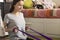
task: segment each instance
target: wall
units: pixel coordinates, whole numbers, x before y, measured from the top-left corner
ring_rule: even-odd
[[[60,4],[60,0],[53,0],[56,4],[58,7]]]

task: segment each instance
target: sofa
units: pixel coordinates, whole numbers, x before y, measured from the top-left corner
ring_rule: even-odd
[[[24,9],[22,12],[24,13],[24,17],[31,17],[44,18],[60,18],[60,9]]]

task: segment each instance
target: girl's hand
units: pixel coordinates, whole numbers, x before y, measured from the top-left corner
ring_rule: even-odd
[[[18,28],[16,27],[14,27],[13,30],[13,32],[17,33],[18,32]]]
[[[26,30],[30,29],[30,27],[28,26],[26,26],[25,29]]]
[[[18,29],[13,29],[13,32],[17,33],[18,31]]]

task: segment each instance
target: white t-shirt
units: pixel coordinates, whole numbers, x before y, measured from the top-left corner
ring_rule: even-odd
[[[12,27],[16,26],[20,29],[18,30],[21,30],[25,31],[25,19],[24,21],[23,13],[19,12],[21,13],[17,12],[20,14],[17,16],[12,13],[9,13],[5,15],[4,21],[5,23],[9,23],[8,28],[12,28]],[[26,39],[27,38],[26,34],[25,37],[22,32],[18,31],[16,35],[20,38],[22,39]],[[10,34],[13,35],[13,34],[14,33]]]

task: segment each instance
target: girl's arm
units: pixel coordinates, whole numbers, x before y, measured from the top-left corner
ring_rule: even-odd
[[[9,32],[7,31],[11,30],[7,28],[7,26],[9,22],[8,15],[5,15],[3,24],[4,24],[5,31]]]

